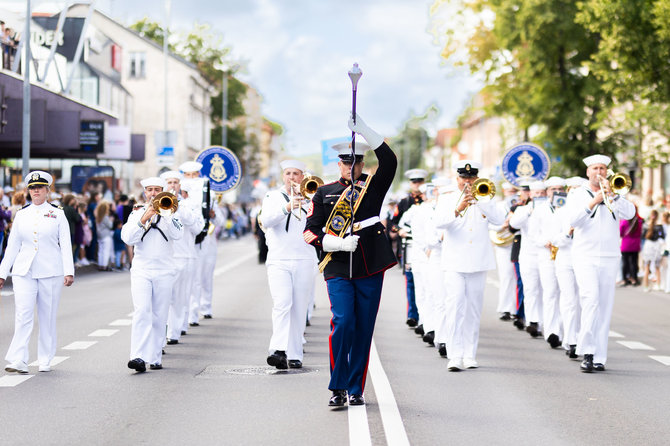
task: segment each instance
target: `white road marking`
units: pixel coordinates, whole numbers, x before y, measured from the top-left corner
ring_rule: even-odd
[[[88,335],[90,337],[108,337],[113,335],[118,332],[120,331],[116,329],[98,329]]]
[[[618,343],[630,349],[637,350],[645,350],[654,351],[657,349],[641,342],[635,341],[615,341]]]
[[[13,291],[0,291],[0,296],[7,296],[7,297],[15,295]]]
[[[132,325],[132,320],[130,319],[118,319],[108,324],[111,326],[128,326]]]
[[[33,377],[35,375],[19,374],[13,374],[11,375],[7,375],[0,377],[0,387],[13,387],[18,385]]]
[[[374,340],[373,339],[371,347],[369,366],[369,371],[377,399],[385,434],[386,440],[388,445],[408,446],[410,445],[389,380],[382,366]]]
[[[234,261],[215,269],[213,275],[217,276],[244,263],[251,258],[257,256],[257,252],[250,252],[245,255],[239,258]]]
[[[366,408],[365,404],[360,406],[348,406],[348,413],[349,437],[349,444],[352,446],[371,446],[371,441]]]
[[[135,311],[131,312],[127,315],[127,317],[131,317],[132,319],[134,312]]]
[[[622,338],[626,337],[624,335],[614,331],[610,330],[609,333],[609,337],[612,338]]]
[[[662,364],[668,366],[670,366],[670,356],[663,356],[649,355],[650,358],[661,363]]]
[[[76,341],[66,346],[62,347],[63,350],[83,350],[88,348],[97,343],[97,341]]]
[[[58,365],[59,364],[63,362],[69,358],[68,356],[55,356],[52,360],[50,364],[52,366]],[[38,366],[39,362],[37,361],[32,362],[34,363],[29,364],[29,366]]]

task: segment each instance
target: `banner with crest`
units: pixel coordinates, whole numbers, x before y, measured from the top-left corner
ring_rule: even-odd
[[[542,181],[547,178],[551,165],[549,157],[545,151],[540,147],[534,144],[527,142],[522,142],[515,145],[506,152],[502,161],[502,173],[506,180],[513,185],[518,186],[523,182],[532,181]]]
[[[222,146],[212,146],[198,153],[196,161],[202,163],[201,176],[209,178],[211,190],[220,193],[227,191],[232,190],[238,186],[241,180],[242,172],[242,168],[238,158],[230,149]]]

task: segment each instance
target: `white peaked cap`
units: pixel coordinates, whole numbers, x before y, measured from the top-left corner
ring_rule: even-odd
[[[457,170],[460,169],[464,169],[468,163],[469,165],[470,163],[471,168],[480,170],[482,166],[479,162],[471,160],[458,160],[453,166],[453,168]]]
[[[540,181],[535,181],[529,184],[529,186],[530,190],[533,191],[545,190],[546,188],[544,182]]]
[[[151,186],[158,186],[164,188],[162,189],[166,189],[166,184],[164,180],[159,177],[150,177],[145,179],[144,179],[140,182],[143,188],[145,188]]]
[[[351,156],[351,141],[346,141],[348,142],[343,142],[332,145],[332,149],[337,151],[339,156]],[[355,155],[359,156],[363,156],[371,147],[366,143],[357,139],[356,138],[355,145]]]
[[[53,177],[48,173],[44,171],[37,170],[29,173],[24,179],[25,183],[29,186],[33,185],[42,186],[42,185],[46,186],[50,186],[53,181]]]
[[[420,179],[424,180],[428,177],[428,173],[426,170],[422,169],[410,169],[404,173],[404,175],[407,179],[411,180],[416,179]]]
[[[611,163],[611,158],[605,155],[597,154],[596,155],[592,155],[583,159],[583,161],[587,167],[588,167],[594,164],[603,164],[607,166]]]
[[[586,179],[578,176],[574,176],[576,177],[571,177],[566,179],[566,186],[571,187],[578,187],[582,185],[589,180]]]
[[[203,166],[202,164],[196,161],[187,161],[180,165],[179,168],[182,172],[186,173],[187,172],[200,172]]]
[[[566,180],[560,177],[554,176],[549,178],[544,182],[544,184],[545,188],[558,186],[563,187],[566,185]]]
[[[160,176],[160,178],[166,181],[171,178],[175,178],[181,180],[182,180],[183,176],[183,174],[178,171],[173,170],[162,173]]]
[[[292,168],[300,170],[301,172],[305,172],[306,170],[306,164],[303,162],[298,160],[288,159],[290,160],[285,160],[280,163],[280,166],[282,170],[284,170],[288,168]]]

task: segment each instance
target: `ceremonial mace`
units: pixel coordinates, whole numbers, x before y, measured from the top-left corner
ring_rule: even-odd
[[[354,193],[355,189],[354,182],[354,168],[356,160],[355,147],[355,133],[352,129],[351,156],[352,160],[350,178],[351,184],[350,205],[351,213],[350,236],[353,236],[354,212]],[[357,84],[362,75],[362,72],[357,63],[354,63],[352,69],[347,73],[352,83],[352,118],[355,125],[356,122],[356,104]],[[353,279],[353,252],[350,252],[349,273],[349,278]]]

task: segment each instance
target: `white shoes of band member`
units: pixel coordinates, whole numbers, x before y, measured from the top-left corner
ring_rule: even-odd
[[[451,358],[447,366],[449,371],[459,371],[464,369],[465,367],[462,358]]]
[[[470,369],[477,368],[480,366],[479,365],[475,359],[471,358],[464,358],[463,360],[463,364],[465,368]]]
[[[14,372],[18,373],[25,374],[29,373],[28,367],[26,363],[22,361],[18,361],[9,364],[5,367],[5,371],[10,372]]]
[[[38,370],[40,372],[49,372],[51,371],[51,367],[48,365],[39,365]]]

